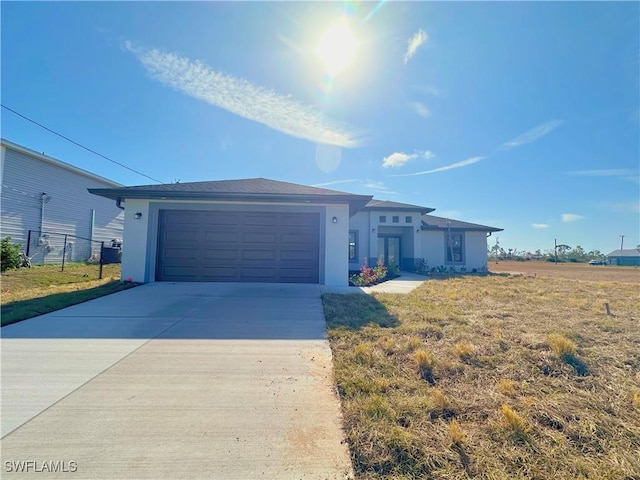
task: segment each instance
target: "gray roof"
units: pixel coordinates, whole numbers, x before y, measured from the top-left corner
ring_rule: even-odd
[[[640,256],[640,251],[637,249],[625,249],[621,250],[620,249],[610,252],[612,253],[607,254],[608,257],[636,257]]]
[[[503,229],[494,227],[471,223],[440,217],[429,215],[424,215],[422,218],[422,230],[442,230],[450,228],[453,229],[460,229],[476,231],[495,232],[503,231]]]
[[[129,198],[154,199],[170,199],[251,201],[322,203],[349,203],[351,215],[369,203],[372,197],[368,195],[357,195],[344,192],[261,178],[226,180],[134,186],[118,188],[89,189],[90,193],[117,200],[125,200]]]
[[[375,210],[398,211],[420,211],[422,215],[436,210],[433,208],[409,204],[390,201],[384,201],[372,199],[364,208],[366,210]]]

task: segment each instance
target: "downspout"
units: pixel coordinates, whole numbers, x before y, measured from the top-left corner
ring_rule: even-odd
[[[119,209],[124,210],[126,208],[121,205],[122,199],[121,197],[118,197],[116,203],[116,205]]]

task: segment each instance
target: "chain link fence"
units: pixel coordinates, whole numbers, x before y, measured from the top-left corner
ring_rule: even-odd
[[[99,278],[102,278],[102,265],[121,262],[121,250],[122,242],[118,239],[114,239],[109,242],[99,241],[73,235],[54,232],[46,232],[29,230],[26,244],[24,248],[25,259],[31,265],[60,264],[63,272],[66,263],[77,262],[94,263],[99,270]]]

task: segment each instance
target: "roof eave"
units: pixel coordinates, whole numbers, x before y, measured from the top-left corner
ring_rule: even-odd
[[[420,212],[420,215],[424,215],[432,212],[436,210],[435,208],[425,207],[416,208],[408,207],[395,207],[373,206],[366,206],[361,210],[374,211],[379,211],[412,212]]]
[[[115,200],[127,201],[125,199],[168,200],[203,200],[237,202],[297,203],[322,204],[350,204],[350,217],[361,209],[371,200],[372,196],[362,195],[334,195],[286,194],[263,194],[192,192],[162,192],[146,190],[106,189],[93,189],[87,189],[90,193]]]
[[[504,229],[499,228],[479,226],[477,227],[455,227],[451,226],[450,229],[455,230],[473,231],[490,232],[492,233],[504,231]],[[449,229],[448,227],[429,225],[428,226],[422,225],[420,230],[429,230],[436,231],[440,230],[444,231]]]

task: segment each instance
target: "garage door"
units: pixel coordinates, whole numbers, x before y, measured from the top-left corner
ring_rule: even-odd
[[[159,217],[158,250],[156,281],[206,281],[319,283],[319,213],[230,212],[182,210],[161,210]]]

